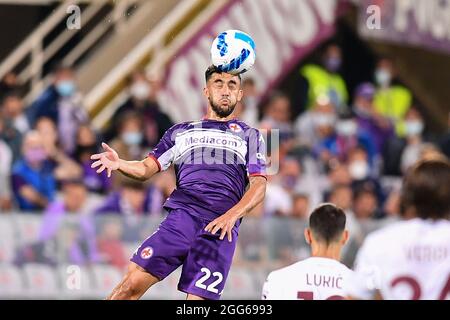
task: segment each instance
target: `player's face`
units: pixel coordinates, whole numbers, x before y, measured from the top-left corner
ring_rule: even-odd
[[[204,94],[208,99],[212,109],[219,117],[224,118],[232,114],[238,101],[241,101],[242,95],[242,91],[240,87],[240,81],[238,77],[227,73],[214,73],[208,81],[204,90]]]

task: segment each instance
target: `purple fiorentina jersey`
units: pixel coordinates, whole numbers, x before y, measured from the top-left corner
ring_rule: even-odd
[[[184,209],[196,216],[211,220],[223,214],[236,204],[244,195],[248,182],[248,177],[258,175],[265,176],[265,145],[264,140],[259,131],[236,119],[228,121],[205,120],[176,124],[168,130],[154,149],[149,155],[155,159],[161,170],[166,170],[173,162],[176,175],[176,188],[164,204],[165,209]]]

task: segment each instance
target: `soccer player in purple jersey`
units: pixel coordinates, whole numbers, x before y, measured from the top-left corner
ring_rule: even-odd
[[[205,71],[206,85],[203,93],[208,100],[208,110],[205,118],[199,121],[179,123],[170,128],[147,158],[141,161],[127,161],[120,159],[116,152],[103,142],[104,153],[91,155],[93,169],[99,166],[98,174],[106,169],[109,177],[114,169],[128,177],[143,181],[148,179],[160,171],[168,169],[173,163],[176,174],[176,188],[163,205],[170,212],[156,231],[142,243],[133,255],[127,273],[122,280],[113,290],[107,299],[139,299],[151,286],[167,277],[173,271],[182,265],[182,271],[178,286],[179,290],[187,293],[187,299],[220,299],[231,264],[236,245],[238,230],[242,218],[264,200],[266,186],[265,167],[265,146],[264,141],[258,130],[250,127],[243,122],[233,118],[233,112],[237,103],[242,98],[241,79],[239,75],[231,75],[211,66]]]

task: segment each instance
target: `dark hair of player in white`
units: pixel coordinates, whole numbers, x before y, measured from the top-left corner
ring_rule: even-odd
[[[346,216],[344,211],[340,208],[330,203],[325,203],[316,208],[311,214],[309,220],[309,228],[305,229],[304,233],[306,241],[311,245],[312,256],[332,258],[332,259],[339,260],[342,246],[345,244],[348,239],[348,232],[345,228],[346,222]]]

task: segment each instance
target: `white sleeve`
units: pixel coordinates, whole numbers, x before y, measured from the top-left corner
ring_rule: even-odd
[[[279,300],[283,299],[282,295],[282,291],[281,293],[278,285],[277,287],[277,282],[274,278],[274,277],[273,273],[270,273],[267,278],[263,286],[262,295],[261,299],[264,300]]]
[[[344,291],[347,296],[357,299],[362,299],[369,300],[374,298],[376,292],[380,287],[380,275],[381,277],[380,269],[376,261],[376,252],[371,244],[370,235],[364,242],[358,252],[354,268],[354,272],[351,272],[348,280],[344,287]]]

